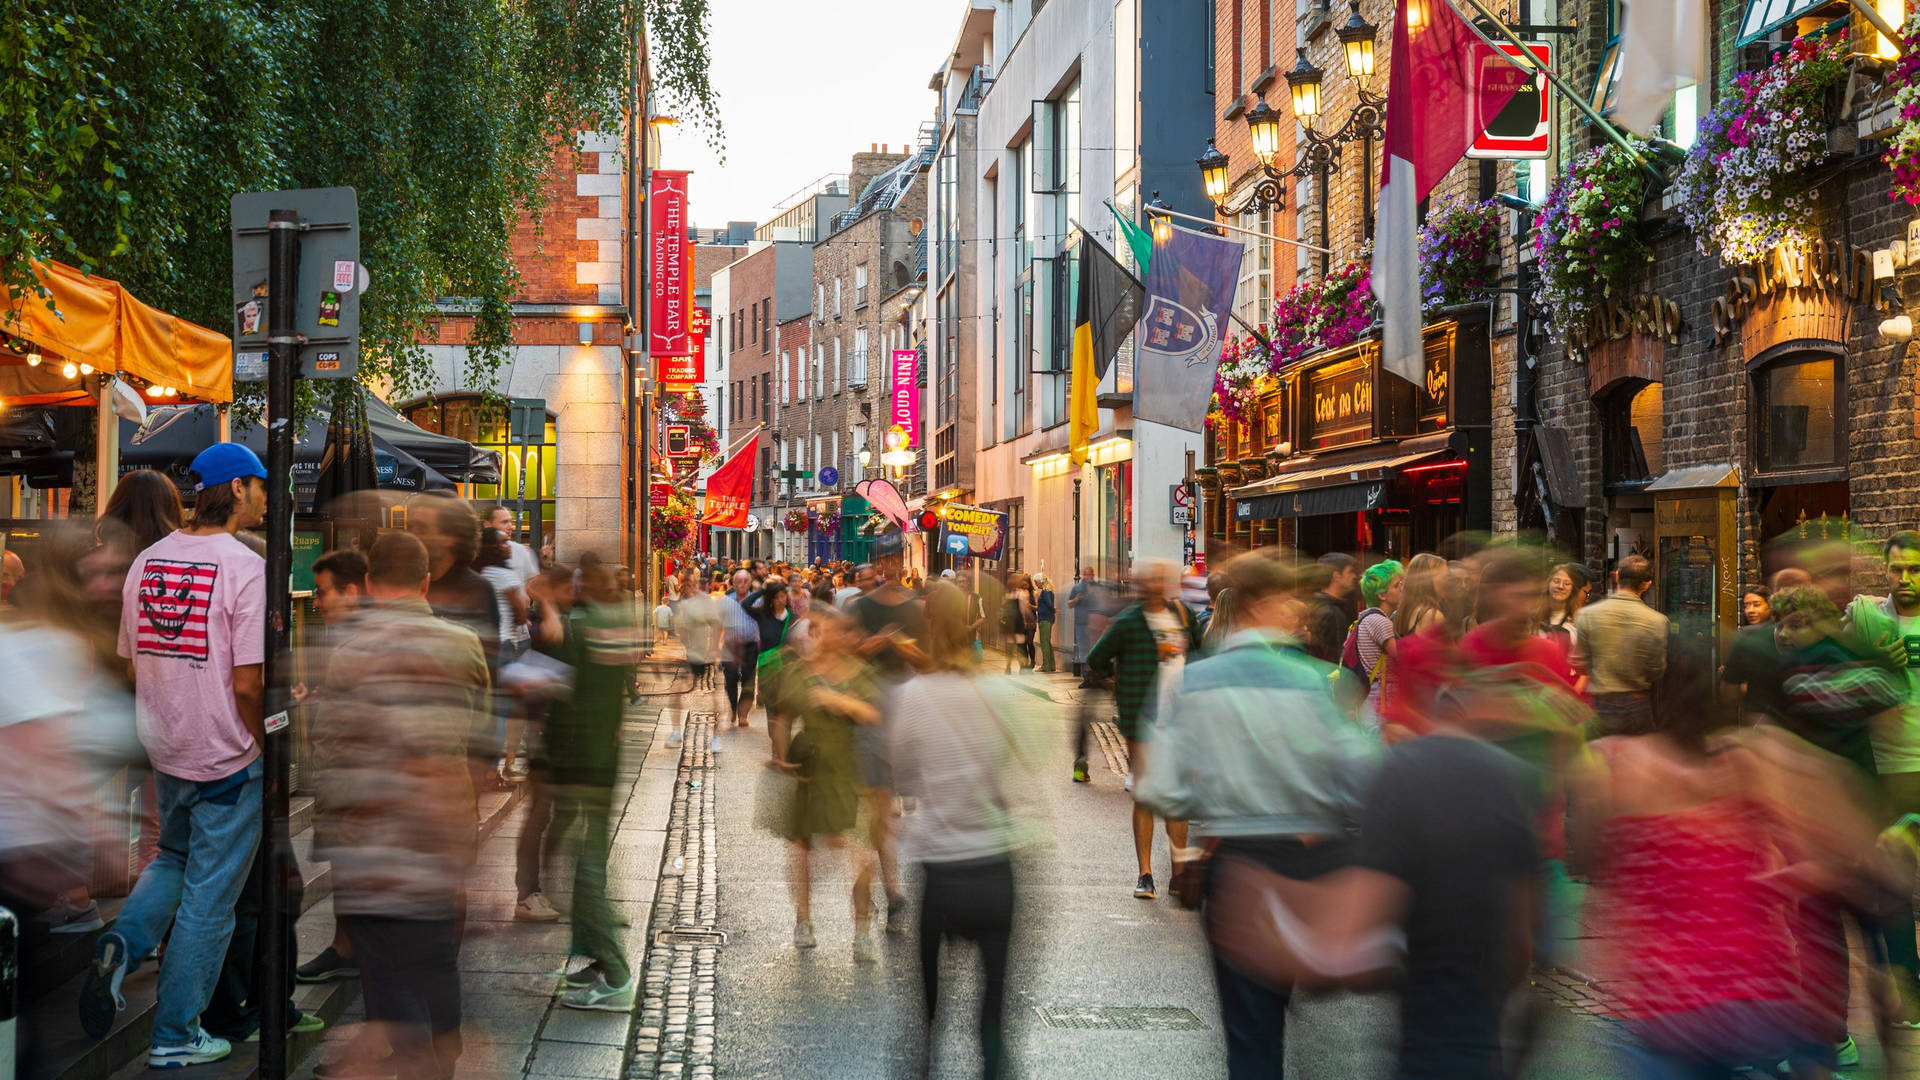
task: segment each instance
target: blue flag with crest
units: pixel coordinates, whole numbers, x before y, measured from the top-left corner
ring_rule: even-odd
[[[1178,227],[1157,230],[1146,285],[1148,301],[1136,331],[1135,417],[1197,432],[1203,430],[1221,350],[1229,334],[1229,323],[1244,247],[1241,242]]]

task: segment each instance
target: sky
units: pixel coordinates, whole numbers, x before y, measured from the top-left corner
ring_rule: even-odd
[[[692,222],[698,228],[717,228],[732,220],[765,222],[774,206],[826,174],[847,172],[851,155],[879,142],[898,149],[916,138],[921,122],[933,119],[937,97],[926,86],[956,38],[967,0],[834,0],[826,4],[797,4],[790,0],[710,0],[711,73],[725,130],[725,164],[721,164],[700,130],[688,123],[664,131],[661,168],[693,170],[688,186]]]

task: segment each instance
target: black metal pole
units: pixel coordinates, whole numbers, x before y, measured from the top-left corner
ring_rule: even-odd
[[[291,546],[293,508],[292,473],[294,446],[293,398],[298,354],[295,327],[299,219],[296,211],[273,210],[269,219],[268,321],[270,353],[267,411],[267,462],[268,482],[266,580],[268,594],[265,660],[266,711],[269,729],[263,748],[264,765],[262,857],[257,861],[265,875],[259,930],[262,981],[255,989],[261,1016],[259,1074],[262,1080],[280,1080],[286,1075],[289,977],[287,892],[279,871],[286,863],[289,763],[287,740],[290,733],[284,722],[274,731],[275,718],[286,706],[289,659]]]
[[[1331,170],[1327,165],[1321,165],[1317,170],[1316,182],[1318,189],[1320,220],[1321,227],[1320,246],[1324,249],[1330,249],[1330,200],[1329,193]],[[1330,255],[1324,250],[1320,254],[1320,276],[1324,280],[1330,272]]]
[[[18,1024],[19,926],[17,918],[9,909],[0,906],[0,1080],[14,1080],[18,1055]]]

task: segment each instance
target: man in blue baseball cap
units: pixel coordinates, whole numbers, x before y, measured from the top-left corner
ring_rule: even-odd
[[[173,927],[160,977],[149,1059],[151,1068],[181,1067],[220,1060],[230,1053],[229,1041],[204,1031],[198,1019],[211,1000],[235,926],[235,908],[261,837],[266,584],[264,560],[236,538],[236,533],[265,519],[266,471],[256,454],[240,444],[219,443],[200,453],[190,465],[196,482],[192,523],[158,541],[137,556],[125,580],[119,652],[133,664],[138,729],[154,769],[161,831],[159,856],[143,872],[113,928],[100,937],[80,1002],[81,1024],[95,1038],[106,1034],[124,1003],[119,984]]]

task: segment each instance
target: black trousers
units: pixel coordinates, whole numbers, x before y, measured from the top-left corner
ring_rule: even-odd
[[[1224,961],[1215,950],[1212,961],[1228,1054],[1229,1080],[1272,1080],[1283,1075],[1286,1012],[1291,996],[1291,987],[1274,987],[1248,977]],[[1345,845],[1335,842],[1306,845],[1290,840],[1249,839],[1226,839],[1214,855],[1238,855],[1292,879],[1311,880],[1346,865],[1352,854]],[[1208,892],[1215,887],[1210,879]]]
[[[736,708],[743,699],[752,697],[754,693],[757,673],[757,658],[750,658],[743,661],[726,661],[722,663],[727,697],[730,706]]]
[[[1005,1053],[1004,1020],[1005,987],[1014,905],[1012,860],[1003,855],[960,862],[923,862],[919,951],[930,1054],[933,1022],[939,998],[939,963],[942,940],[951,937],[972,941],[980,950],[984,980],[978,1028],[986,1078],[1001,1076]]]
[[[359,915],[342,916],[340,921],[352,941],[360,967],[367,1020],[384,1025],[399,1080],[435,1080],[453,1075],[461,1049],[461,992],[457,959],[458,948],[455,921],[450,904],[445,918],[405,919]]]
[[[201,1016],[202,1027],[213,1035],[241,1042],[260,1028],[262,998],[255,990],[265,982],[264,962],[266,949],[259,939],[267,872],[279,872],[284,883],[287,908],[285,957],[298,957],[295,925],[303,903],[303,879],[286,837],[287,822],[274,825],[279,831],[279,843],[265,842],[258,845],[246,880],[235,904],[235,927],[210,999]],[[289,1018],[299,1015],[291,1003],[294,987],[294,963],[287,963],[287,983],[282,989],[289,999]],[[275,867],[272,852],[275,848],[282,853]]]

